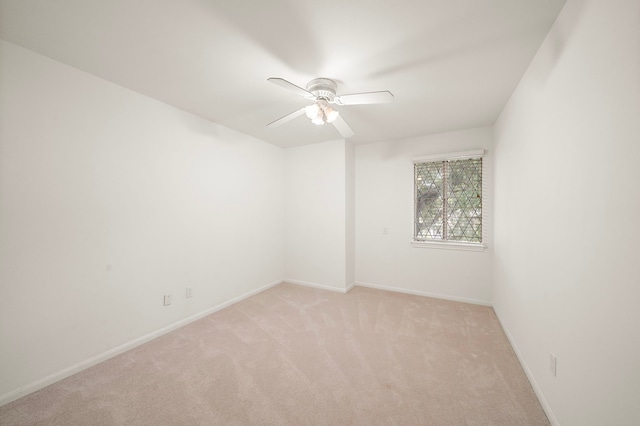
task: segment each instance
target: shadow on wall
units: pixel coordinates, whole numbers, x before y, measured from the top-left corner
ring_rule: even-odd
[[[237,146],[249,139],[253,140],[254,138],[198,116],[188,113],[184,113],[182,121],[185,127],[190,130],[193,134],[201,136],[210,141],[227,146]]]
[[[557,63],[560,61],[570,37],[575,34],[575,30],[583,15],[587,1],[578,1],[564,6],[574,8],[574,13],[565,14],[565,23],[560,30],[558,26],[553,26],[546,38],[547,44],[537,52],[538,58],[534,66],[528,70],[531,76],[532,80],[544,86],[548,78],[552,73]]]

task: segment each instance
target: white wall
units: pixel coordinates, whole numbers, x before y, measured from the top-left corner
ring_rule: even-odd
[[[487,185],[492,186],[492,128],[486,127],[445,133],[398,141],[386,142],[356,146],[356,282],[360,284],[477,303],[490,304],[492,296],[492,256],[493,250],[491,237],[492,217],[491,213],[492,195],[490,191],[484,194],[485,235],[488,248],[482,252],[411,247],[410,243],[413,235],[413,159],[420,156],[483,148],[488,151],[484,161],[484,172]]]
[[[343,140],[327,142],[285,149],[285,181],[286,207],[285,212],[286,268],[285,277],[288,282],[317,286],[343,291],[352,283],[346,283],[348,270],[346,265],[348,229],[347,218],[347,143]]]
[[[345,281],[346,288],[349,289],[355,284],[355,196],[355,145],[347,142],[345,148],[345,181],[346,189],[345,196],[346,208],[345,231],[346,235],[345,250],[346,274]]]
[[[0,401],[39,380],[66,370],[126,343],[281,279],[284,274],[283,149],[245,136],[8,43],[0,42],[0,343]],[[167,308],[162,305],[164,293],[173,293],[173,304]],[[194,297],[184,298],[186,286],[193,287]]]
[[[639,279],[640,203],[640,45],[640,4],[637,0],[593,1],[569,0],[496,125],[495,222],[495,275],[494,306],[555,425],[640,425],[640,338]],[[549,353],[557,355],[557,378],[549,372]]]

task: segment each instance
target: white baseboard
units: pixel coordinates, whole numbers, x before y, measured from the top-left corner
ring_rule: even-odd
[[[554,414],[541,389],[537,383],[533,374],[525,361],[510,332],[501,319],[494,307],[494,311],[498,320],[518,359],[532,387],[552,426],[561,426]]]
[[[283,282],[302,286],[337,292],[345,294],[354,286],[352,285],[347,288],[342,288],[334,287],[316,283],[298,280],[292,279],[284,279]]]
[[[485,301],[476,299],[466,298],[422,291],[402,288],[381,285],[361,282],[355,282],[354,285],[364,287],[390,291],[414,295],[430,297],[440,299],[453,301],[474,304],[492,307],[492,303],[489,301]]]
[[[183,319],[150,333],[108,350],[102,353],[38,380],[27,385],[4,394],[0,396],[0,406],[2,406],[45,387],[91,367],[134,348],[170,332],[245,299],[254,295],[262,292],[283,282],[284,281],[278,280],[229,300]]]

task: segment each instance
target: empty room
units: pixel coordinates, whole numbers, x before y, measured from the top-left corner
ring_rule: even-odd
[[[631,426],[640,424],[640,188],[640,25],[639,0],[407,0],[391,1],[225,0],[0,0],[0,425],[494,425]]]

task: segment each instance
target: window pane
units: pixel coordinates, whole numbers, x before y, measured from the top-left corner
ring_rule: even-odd
[[[418,241],[437,240],[482,243],[482,158],[471,159],[427,162],[414,164],[415,194],[415,210],[414,239]]]
[[[455,241],[482,242],[482,158],[446,162],[447,173],[446,184],[446,215],[447,239]]]
[[[415,240],[434,239],[442,240],[444,236],[443,218],[444,214],[444,163],[440,162],[414,164],[415,178],[415,236]]]

